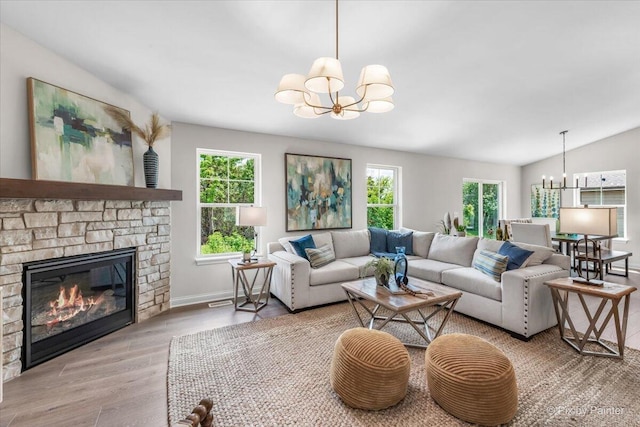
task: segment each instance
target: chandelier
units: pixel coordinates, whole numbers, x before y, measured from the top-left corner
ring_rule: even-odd
[[[565,155],[565,140],[566,134],[569,130],[565,130],[559,133],[562,137],[563,144],[562,155],[563,168],[562,181],[555,187],[553,180],[554,180],[553,176],[550,176],[550,181],[548,186],[546,182],[545,175],[542,175],[542,185],[544,189],[558,189],[562,190],[575,189],[582,189],[587,187],[587,176],[585,173],[585,186],[580,188],[578,179],[576,177],[575,186],[567,186],[566,168]]]
[[[357,118],[361,112],[383,113],[392,110],[394,106],[391,96],[395,91],[387,68],[382,65],[368,65],[362,68],[355,91],[359,99],[349,96],[341,96],[339,91],[344,88],[344,80],[341,65],[338,58],[338,0],[336,0],[335,7],[335,58],[327,57],[315,59],[307,76],[299,74],[287,74],[282,77],[275,94],[276,100],[283,103],[294,105],[293,113],[297,116],[305,118],[317,118],[328,113],[334,119],[347,120]],[[324,105],[320,98],[320,94],[328,94],[329,105]]]

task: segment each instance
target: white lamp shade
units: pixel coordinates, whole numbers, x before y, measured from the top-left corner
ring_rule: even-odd
[[[585,208],[573,207],[571,208],[560,208],[560,233],[571,233],[588,235],[609,236],[617,236],[617,208]]]
[[[361,97],[371,100],[383,99],[391,96],[394,92],[394,88],[388,71],[386,67],[381,65],[369,65],[364,67],[361,71],[357,86],[356,87],[356,93]]]
[[[326,93],[340,91],[344,86],[344,80],[341,65],[338,59],[327,57],[322,57],[315,60],[308,74],[305,84],[306,89],[316,93]]]
[[[363,105],[363,109],[368,112],[375,113],[384,113],[390,111],[394,109],[394,105],[392,97],[387,97],[387,98],[375,100],[364,100]]]
[[[303,102],[294,106],[294,115],[304,118],[314,119],[320,117],[321,109],[315,108]],[[315,93],[310,93],[310,99],[308,102],[313,105],[322,105],[319,96]]]
[[[275,99],[281,103],[294,105],[305,102],[305,98],[309,102],[310,96],[305,87],[306,76],[299,74],[287,74],[282,77],[275,94]]]
[[[236,212],[236,225],[241,226],[266,226],[267,222],[267,213],[266,208],[262,207],[246,206],[238,206]]]
[[[332,112],[330,113],[331,117],[340,120],[349,120],[357,118],[361,114],[357,111],[351,111],[347,109],[342,109],[341,114],[336,114]],[[354,104],[346,108],[360,109],[358,105],[359,104],[355,104],[355,98],[349,96],[340,96],[337,102],[342,106],[346,106],[352,104]]]

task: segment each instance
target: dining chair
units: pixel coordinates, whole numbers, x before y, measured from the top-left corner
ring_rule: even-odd
[[[511,222],[512,235],[512,239],[514,242],[518,242],[531,244],[553,248],[549,224],[543,224],[523,223]]]

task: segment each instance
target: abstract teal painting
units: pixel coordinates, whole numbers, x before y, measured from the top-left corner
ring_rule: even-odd
[[[543,188],[542,184],[533,184],[531,190],[531,217],[552,218],[559,219],[559,209],[561,204],[560,195],[560,189],[555,188],[553,189]]]
[[[352,228],[352,182],[351,159],[335,158],[285,153],[285,159],[286,177],[287,231]]]
[[[134,181],[132,139],[130,131],[122,129],[104,110],[107,104],[62,88],[28,77],[27,82],[31,139],[32,165],[32,179],[133,186]]]

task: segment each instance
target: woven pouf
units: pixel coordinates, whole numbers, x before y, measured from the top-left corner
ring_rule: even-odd
[[[346,331],[339,337],[335,345],[330,371],[330,381],[333,389],[347,405],[357,409],[378,410],[395,405],[405,397],[407,390],[410,371],[410,359],[407,349],[398,339],[385,332],[363,328],[355,328]]]
[[[429,344],[425,356],[425,366],[428,389],[432,398],[447,412],[467,422],[485,425],[495,425],[509,422],[516,414],[518,402],[518,393],[514,369],[510,361],[502,351],[479,337],[463,334],[447,334],[439,337]]]

